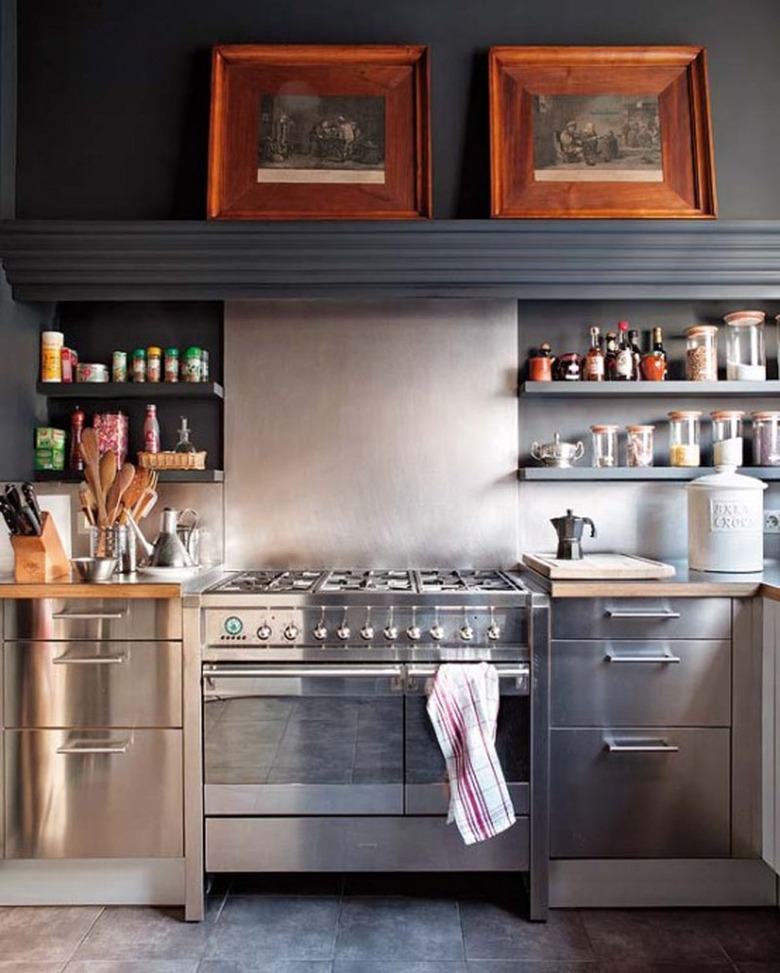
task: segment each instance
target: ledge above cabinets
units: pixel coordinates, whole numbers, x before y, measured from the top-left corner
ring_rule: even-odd
[[[610,220],[465,220],[328,222],[200,221],[0,221],[0,256],[16,300],[222,300],[248,298],[468,298],[489,297],[562,300],[625,299],[672,299],[780,300],[780,221]]]

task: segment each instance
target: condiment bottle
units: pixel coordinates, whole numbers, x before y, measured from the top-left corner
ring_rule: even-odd
[[[144,450],[149,453],[158,453],[160,450],[160,429],[156,414],[156,406],[153,404],[148,404],[146,408],[146,415],[143,428],[144,444]]]
[[[652,351],[641,358],[640,365],[640,375],[646,381],[663,381],[667,379],[668,368],[667,357],[663,344],[662,328],[655,326],[652,330]]]
[[[79,446],[80,446],[85,419],[85,414],[79,405],[74,410],[71,414],[71,432],[69,458],[69,462],[68,466],[70,471],[80,471],[84,469],[84,465]]]
[[[190,430],[188,426],[188,419],[182,415],[181,420],[181,425],[178,431],[179,438],[174,448],[174,452],[181,453],[192,453],[196,452],[195,446],[190,442]]]
[[[528,362],[528,381],[552,381],[552,371],[553,359],[549,343],[542,343],[539,348],[537,353],[529,357]]]
[[[201,382],[201,377],[202,357],[200,348],[196,346],[192,346],[185,349],[184,360],[184,364],[182,376],[185,382]]]
[[[605,381],[605,355],[601,343],[599,328],[594,326],[590,328],[590,339],[591,343],[582,363],[582,379],[586,381]]]
[[[619,333],[617,350],[615,359],[613,380],[617,381],[629,381],[634,379],[634,355],[628,334],[628,321],[619,321],[618,326]]]
[[[612,382],[615,378],[615,365],[617,353],[617,341],[615,332],[607,332],[605,344],[605,379]]]

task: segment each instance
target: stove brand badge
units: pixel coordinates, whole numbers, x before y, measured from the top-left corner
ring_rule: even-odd
[[[710,532],[754,532],[762,529],[762,525],[758,521],[755,505],[747,502],[716,500],[712,498],[709,502],[710,522]]]

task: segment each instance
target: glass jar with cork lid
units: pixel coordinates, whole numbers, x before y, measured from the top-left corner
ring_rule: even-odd
[[[713,466],[731,466],[738,467],[743,465],[743,420],[744,412],[740,411],[723,410],[711,412],[712,426],[712,448]]]
[[[726,324],[726,372],[728,381],[764,381],[766,377],[766,360],[764,334],[765,312],[752,310],[735,311],[723,317]]]
[[[717,381],[717,345],[718,327],[711,325],[696,325],[686,329],[686,380],[691,381]]]
[[[673,411],[668,413],[670,432],[669,461],[672,467],[699,467],[701,462],[700,445],[700,423],[701,411]]]

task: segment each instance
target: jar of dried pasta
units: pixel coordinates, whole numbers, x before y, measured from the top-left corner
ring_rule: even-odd
[[[718,327],[711,325],[696,325],[686,329],[686,380],[691,381],[717,381],[717,345]]]

